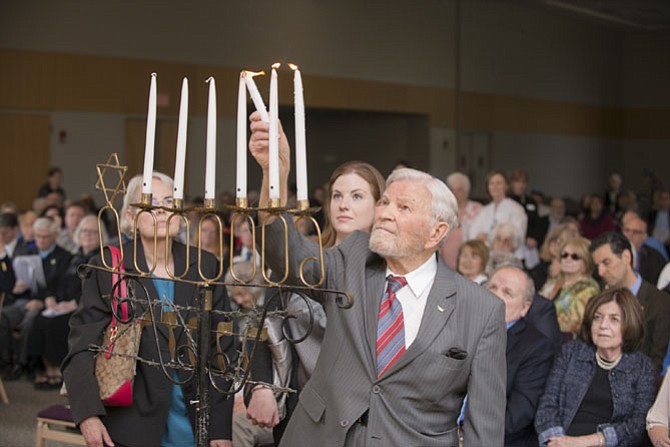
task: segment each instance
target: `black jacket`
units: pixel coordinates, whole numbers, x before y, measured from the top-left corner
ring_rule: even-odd
[[[130,447],[159,445],[164,433],[167,416],[172,396],[172,385],[159,367],[138,362],[133,391],[133,405],[129,407],[104,407],[100,401],[98,385],[94,372],[94,353],[89,349],[89,345],[101,345],[101,333],[111,320],[111,309],[107,297],[111,290],[111,275],[105,271],[90,269],[90,276],[83,281],[82,294],[79,307],[70,320],[69,352],[62,365],[63,375],[67,387],[74,420],[77,424],[91,416],[100,416],[113,440]],[[210,410],[209,439],[232,439],[232,417],[233,401],[209,387]],[[164,362],[169,361],[168,332],[164,324],[146,326],[142,332],[139,356],[144,359],[159,361],[157,343]],[[174,302],[180,306],[197,306],[199,290],[195,285],[184,282],[176,282],[174,286]],[[230,304],[225,287],[215,286],[213,296],[212,309],[230,311]],[[184,271],[187,247],[174,241],[172,249],[176,275]],[[187,404],[196,397],[195,378],[181,387],[192,424],[195,420],[195,407]],[[214,277],[218,271],[217,261],[209,253],[202,253],[202,272],[208,277]],[[232,337],[223,337],[220,342],[220,348],[232,361],[236,361],[237,344]],[[198,281],[197,249],[189,246],[190,254],[189,272],[185,279]],[[127,273],[136,273],[133,260],[133,243],[124,245],[124,265]],[[157,304],[159,299],[151,277],[138,280],[147,290],[151,301]],[[187,336],[180,328],[175,328],[176,347],[186,344]],[[138,266],[146,272],[147,268],[141,244],[138,244]],[[211,328],[216,328],[217,324],[225,320],[221,314],[211,314]],[[181,314],[186,322],[197,315],[193,310],[181,310]],[[156,319],[160,320],[161,303],[154,308]],[[184,380],[187,376],[187,372],[178,369],[179,379]],[[100,267],[102,261],[97,255],[91,263]],[[136,287],[138,299],[142,299],[144,294],[141,287]],[[136,316],[142,314],[144,310],[139,306],[136,311]],[[213,333],[211,349],[215,349],[215,337]],[[218,383],[219,387],[226,388],[226,384]],[[158,341],[154,335],[154,327],[157,331]],[[190,363],[186,355],[185,362]],[[198,339],[194,332],[193,339]]]
[[[507,331],[507,397],[505,421],[505,446],[516,447],[529,447],[538,445],[534,424],[536,410],[541,396],[544,390],[544,385],[553,364],[554,348],[552,341],[536,329],[522,318]]]

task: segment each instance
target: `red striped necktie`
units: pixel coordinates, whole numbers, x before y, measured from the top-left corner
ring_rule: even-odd
[[[380,378],[405,351],[405,337],[403,312],[401,303],[396,298],[396,292],[407,284],[405,277],[388,275],[387,280],[387,288],[380,305],[378,324],[376,352],[377,356],[377,372]]]

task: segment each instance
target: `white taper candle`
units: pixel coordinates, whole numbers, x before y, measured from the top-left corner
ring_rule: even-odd
[[[188,113],[189,92],[188,85],[188,80],[184,76],[182,84],[181,97],[179,115],[176,153],[174,179],[174,188],[173,195],[174,199],[183,199],[184,193],[184,181],[185,169],[186,149],[187,135]]]

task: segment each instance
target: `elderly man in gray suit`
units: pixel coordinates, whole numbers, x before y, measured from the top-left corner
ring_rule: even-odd
[[[485,289],[449,270],[435,253],[456,220],[458,208],[454,196],[442,182],[425,173],[410,169],[396,170],[388,179],[386,190],[377,205],[371,234],[356,232],[338,246],[324,252],[326,275],[324,287],[350,292],[355,300],[352,308],[340,309],[331,295],[318,297],[327,313],[328,322],[320,356],[313,375],[300,394],[299,403],[282,438],[281,446],[404,446],[441,447],[458,445],[457,419],[466,393],[468,401],[463,430],[464,447],[503,446],[506,402],[506,332],[504,303]],[[264,173],[260,207],[268,206],[268,127],[256,113],[251,116],[252,135],[249,146]],[[296,283],[301,259],[319,255],[317,245],[297,232],[288,216],[289,276]],[[276,219],[266,228],[265,252],[269,265],[282,275],[284,266],[284,225]],[[285,186],[289,169],[289,148],[283,133],[280,137],[280,180]],[[308,263],[303,275],[310,281],[316,281],[320,273],[315,263]],[[285,187],[280,202],[285,203]]]

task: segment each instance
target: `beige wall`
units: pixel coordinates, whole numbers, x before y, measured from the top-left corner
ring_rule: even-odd
[[[397,137],[390,146],[365,145],[368,159],[383,158],[385,149],[394,154],[419,153],[418,163],[441,177],[457,167],[455,70],[459,65],[455,55],[455,1],[319,2],[304,0],[289,2],[162,2],[160,7],[143,3],[76,1],[64,5],[44,1],[4,3],[0,21],[0,110],[63,115],[56,126],[74,129],[95,121],[100,141],[127,142],[128,135],[118,135],[118,121],[144,119],[149,72],[159,72],[158,93],[169,95],[170,105],[158,110],[164,120],[175,120],[181,77],[188,76],[191,82],[188,170],[195,193],[201,188],[200,167],[204,158],[204,115],[206,108],[206,87],[201,81],[214,74],[219,87],[220,151],[233,151],[237,74],[241,68],[266,68],[276,60],[300,62],[303,72],[308,107],[333,110],[388,113],[392,116],[425,116],[431,129],[419,137],[414,129],[412,145]],[[603,184],[609,170],[621,170],[631,186],[639,188],[637,164],[626,163],[627,141],[654,143],[636,145],[638,159],[657,165],[670,163],[667,144],[670,139],[670,94],[663,93],[670,71],[668,36],[609,27],[550,12],[546,6],[510,1],[469,0],[461,2],[461,18],[462,130],[491,133],[490,167],[505,167],[517,160],[534,173],[534,185],[548,193],[576,195]],[[77,168],[78,153],[86,151],[91,139],[59,148],[52,140],[52,163],[65,164],[66,173]],[[562,186],[561,181],[579,161],[581,152],[590,176]],[[310,157],[318,167],[329,166],[326,146],[310,144]],[[290,74],[282,73],[281,102],[288,106],[291,101]],[[327,125],[308,126],[310,140],[325,141]],[[375,141],[375,132],[383,127],[370,121],[363,141]],[[551,172],[545,172],[542,160],[547,154],[555,157]],[[232,179],[224,175],[216,188],[232,187]],[[79,190],[84,183],[67,183],[68,189]],[[555,153],[565,143],[568,156]],[[267,89],[267,80],[259,81],[262,92]],[[344,126],[345,120],[334,120],[332,125]]]

